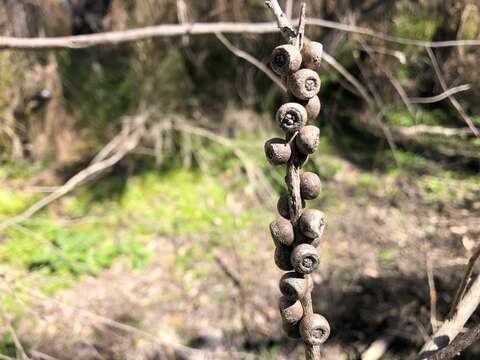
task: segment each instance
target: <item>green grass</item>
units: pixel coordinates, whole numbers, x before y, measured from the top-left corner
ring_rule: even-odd
[[[244,175],[240,176],[242,164],[229,150],[217,144],[207,144],[207,171],[200,171],[199,167],[192,169],[181,169],[178,164],[161,170],[147,170],[128,178],[124,175],[106,177],[86,186],[81,187],[19,226],[11,227],[1,235],[3,240],[0,246],[0,261],[16,268],[53,277],[46,291],[52,291],[69,283],[68,279],[86,274],[98,274],[119,259],[127,260],[134,269],[144,267],[155,256],[148,248],[149,242],[159,237],[181,239],[185,244],[185,252],[176,256],[175,265],[180,272],[189,269],[191,261],[212,262],[215,250],[220,246],[226,246],[226,240],[235,237],[240,237],[243,231],[259,223],[267,223],[266,210],[248,209],[238,212],[235,208],[236,204],[227,201],[230,193],[240,197],[247,185]],[[0,170],[0,181],[7,185],[0,189],[0,218],[4,219],[20,213],[40,198],[38,194],[15,190],[15,185],[32,176],[13,165]],[[258,151],[259,141],[248,142],[240,137],[238,142],[255,160],[264,154]],[[242,254],[254,253],[255,249],[247,242],[239,242],[238,249]],[[200,269],[193,277],[201,277],[207,274]]]

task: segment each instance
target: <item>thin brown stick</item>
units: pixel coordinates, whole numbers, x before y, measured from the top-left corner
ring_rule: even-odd
[[[477,325],[476,327],[458,336],[451,344],[439,351],[428,359],[431,360],[447,360],[452,359],[461,353],[474,343],[480,341],[480,325]]]
[[[137,116],[136,126],[128,138],[120,145],[118,150],[109,157],[106,158],[101,161],[93,163],[72,177],[63,185],[53,192],[31,206],[21,213],[0,223],[0,231],[4,230],[12,225],[20,223],[25,221],[38,212],[62,197],[93,177],[111,167],[117,163],[136,147],[144,130],[143,126],[148,117],[144,114],[138,117]]]
[[[28,38],[0,37],[0,50],[14,49],[21,50],[66,49],[75,49],[91,47],[102,45],[116,45],[121,43],[145,40],[158,37],[171,37],[187,35],[202,35],[218,33],[243,34],[262,34],[273,33],[277,31],[276,24],[272,22],[246,23],[218,22],[216,23],[170,24],[147,27],[85,35],[45,38]],[[389,42],[407,45],[432,48],[468,46],[480,46],[480,40],[474,39],[438,41],[426,41],[392,36],[367,28],[314,18],[306,18],[307,25],[333,29],[377,38]]]
[[[412,97],[410,98],[410,102],[414,104],[428,104],[438,102],[443,100],[457,93],[467,91],[471,89],[471,86],[468,84],[463,84],[465,85],[460,85],[446,90],[440,94],[430,97]]]
[[[451,343],[463,329],[466,323],[477,308],[480,302],[480,274],[475,280],[470,288],[461,300],[456,308],[454,316],[450,319],[444,322],[440,328],[434,333],[430,339],[422,348],[419,355],[419,360],[424,360],[429,358],[437,352]]]
[[[215,33],[216,36],[224,46],[236,56],[241,58],[247,61],[253,65],[265,74],[284,92],[288,91],[285,86],[282,82],[279,77],[274,74],[270,69],[254,57],[246,52],[234,46],[224,35],[220,33]]]
[[[432,261],[427,248],[425,254],[427,278],[429,288],[430,308],[430,321],[432,328],[432,332],[436,332],[439,327],[439,323],[437,315],[437,294],[433,270]]]
[[[454,300],[451,305],[450,310],[447,316],[450,320],[454,314],[459,302],[464,295],[468,285],[471,279],[471,276],[473,272],[474,266],[476,262],[480,256],[480,244],[475,249],[467,264],[466,268],[465,273],[457,289],[456,294]]]
[[[468,115],[455,97],[449,94],[448,98],[452,105],[457,111],[461,117],[475,135],[475,136],[480,137],[480,133],[473,121]],[[435,55],[430,47],[426,47],[426,50],[431,60],[433,67],[441,86],[444,92],[448,90],[448,88],[445,79],[442,74],[438,61]]]

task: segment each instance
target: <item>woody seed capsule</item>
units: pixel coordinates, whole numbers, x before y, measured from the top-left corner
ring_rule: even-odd
[[[319,264],[319,258],[318,253],[315,247],[309,244],[302,244],[295,247],[291,255],[291,264],[294,268],[296,272],[303,274],[309,274],[313,272],[318,268]]]
[[[318,175],[312,172],[304,172],[300,177],[300,189],[302,198],[306,200],[312,200],[318,197],[320,193],[321,189],[321,181]]]
[[[307,40],[304,43],[301,53],[303,60],[303,67],[308,68],[313,70],[317,70],[320,66],[322,58],[323,52],[323,47],[321,43]]]
[[[271,58],[271,67],[274,72],[279,75],[285,75],[296,71],[300,68],[302,61],[302,57],[299,49],[295,46],[288,44],[276,47],[273,51]]]
[[[313,283],[309,277],[306,278],[304,275],[294,272],[288,272],[282,276],[279,282],[279,287],[282,294],[286,297],[292,300],[296,300],[301,299],[307,294],[307,292],[311,291],[313,287]]]
[[[290,75],[287,80],[288,88],[293,95],[299,99],[303,100],[307,100],[312,98],[317,95],[320,90],[321,82],[318,73],[310,69],[302,69]]]
[[[330,326],[327,320],[322,315],[318,314],[311,314],[313,315],[308,315],[303,318],[300,323],[300,333],[304,342],[310,345],[317,346],[322,344],[326,341],[330,334]]]
[[[290,221],[283,218],[279,218],[270,223],[270,229],[271,235],[276,246],[292,246],[294,239],[294,232],[293,227]]]
[[[324,213],[320,211],[315,209],[305,209],[302,214],[299,220],[299,225],[300,229],[304,235],[313,239],[320,237],[323,233],[325,226],[325,218]]]
[[[311,125],[307,125],[302,128],[296,136],[295,141],[296,146],[301,153],[306,154],[312,154],[318,149],[320,136],[320,130],[318,127]]]
[[[321,108],[321,103],[319,98],[317,95],[307,100],[302,100],[294,98],[293,101],[298,102],[302,105],[304,106],[307,111],[307,116],[309,121],[311,121],[315,120],[318,116],[320,112]]]
[[[276,114],[276,120],[281,129],[287,133],[291,133],[296,131],[303,127],[306,123],[308,119],[307,111],[302,105],[298,103],[291,102],[282,105],[278,110]]]
[[[267,141],[264,146],[264,150],[267,158],[271,165],[277,165],[286,164],[290,158],[291,154],[291,149],[290,144],[283,139],[279,138],[274,138]]]
[[[293,269],[293,267],[290,260],[292,252],[290,248],[283,246],[279,246],[275,248],[274,258],[275,264],[276,264],[278,268],[284,271],[289,271]]]
[[[279,309],[283,322],[289,324],[294,325],[299,323],[303,316],[303,308],[299,300],[292,300],[282,295],[279,300]]]

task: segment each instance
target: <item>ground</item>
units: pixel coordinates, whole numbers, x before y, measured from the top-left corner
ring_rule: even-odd
[[[25,223],[10,228],[3,234],[0,249],[4,322],[2,354],[13,357],[23,349],[34,359],[135,359],[221,358],[301,359],[302,347],[297,341],[287,339],[282,332],[277,308],[279,271],[273,263],[273,245],[268,232],[268,224],[275,216],[274,199],[268,195],[257,197],[258,184],[247,181],[243,169],[245,164],[220,145],[211,144],[209,152],[224,159],[221,166],[204,163],[189,169],[181,166],[137,171],[127,177],[121,169],[75,191]],[[328,318],[332,328],[332,336],[323,348],[324,359],[357,359],[375,340],[384,339],[389,346],[382,359],[412,359],[430,332],[430,290],[427,279],[427,263],[431,264],[436,286],[438,316],[441,321],[447,312],[469,255],[480,232],[480,179],[474,174],[454,172],[424,158],[399,151],[397,157],[398,163],[387,168],[362,167],[339,156],[333,147],[323,143],[321,151],[312,160],[324,183],[321,198],[307,205],[322,209],[327,215],[327,229],[320,245],[321,267],[315,275],[314,308]],[[12,216],[42,196],[32,182],[36,170],[10,169],[1,174],[0,207],[4,218]],[[257,163],[274,191],[281,189],[282,169],[269,170],[260,153],[262,138],[239,139],[238,146]],[[480,352],[477,345],[463,359],[475,359]]]

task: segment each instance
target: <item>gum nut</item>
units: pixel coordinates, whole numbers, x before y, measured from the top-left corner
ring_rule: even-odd
[[[299,300],[292,300],[282,295],[279,300],[279,309],[282,319],[282,321],[292,325],[299,323],[303,316],[303,308]]]
[[[302,244],[295,247],[292,252],[291,257],[291,264],[296,272],[303,274],[309,274],[315,271],[318,267],[320,262],[318,253],[316,248],[309,244]]]
[[[318,149],[320,138],[320,129],[317,127],[312,125],[308,125],[301,128],[295,139],[295,143],[297,148],[301,153],[306,154],[312,154]]]
[[[300,229],[304,235],[313,239],[320,237],[323,233],[325,225],[325,218],[324,213],[320,211],[315,209],[305,209],[300,217],[299,222]]]
[[[330,334],[330,326],[326,318],[319,314],[311,314],[313,315],[308,315],[303,318],[300,323],[300,332],[301,336],[305,343],[315,346],[323,344],[328,338]]]
[[[307,122],[308,118],[307,111],[300,103],[291,102],[282,105],[278,110],[276,114],[276,121],[280,128],[287,133],[291,133],[301,129]]]
[[[312,172],[304,172],[300,177],[300,189],[302,198],[306,200],[312,200],[318,197],[321,191],[322,186],[321,181],[318,175]]]
[[[301,100],[307,100],[312,98],[318,94],[320,90],[321,85],[321,81],[318,73],[310,69],[302,69],[290,75],[287,80],[288,89],[295,97]]]
[[[278,218],[271,222],[269,227],[272,238],[276,246],[292,246],[294,239],[294,230],[292,225],[290,221],[284,218]]]
[[[274,255],[274,259],[275,263],[279,269],[285,271],[289,271],[293,269],[293,267],[290,260],[291,256],[291,249],[281,246],[283,247],[276,247]]]
[[[270,164],[275,165],[279,165],[286,164],[290,158],[291,154],[291,148],[290,144],[285,141],[285,139],[278,138],[274,138],[267,141],[264,146],[264,150],[267,158]]]
[[[323,46],[320,42],[310,41],[306,40],[304,43],[301,53],[303,60],[303,66],[312,70],[316,70],[320,67],[322,59],[323,53]]]
[[[302,274],[294,272],[288,272],[282,276],[279,282],[279,287],[282,294],[289,299],[294,300],[302,299],[309,290],[310,292],[313,286],[313,282]]]
[[[297,71],[300,67],[302,62],[302,58],[301,53],[296,46],[288,44],[276,47],[273,51],[271,58],[271,67],[274,72],[278,75],[286,75],[292,72]]]

